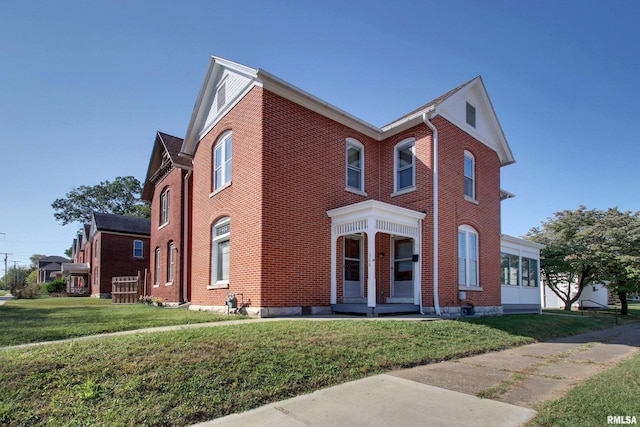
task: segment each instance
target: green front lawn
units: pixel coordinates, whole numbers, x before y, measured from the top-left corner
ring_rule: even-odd
[[[587,317],[561,317],[562,327],[551,327],[559,319],[553,316],[526,315],[456,321],[369,321],[365,320],[287,321],[245,324],[97,339],[89,341],[56,344],[28,349],[0,351],[0,424],[11,426],[43,425],[182,426],[258,407],[268,403],[393,369],[440,361],[524,344],[540,339],[602,327],[602,321]]]
[[[2,332],[0,336],[0,347],[27,343],[57,340],[82,336],[152,327],[229,320],[228,316],[182,309],[160,308],[141,304],[113,305],[110,300],[84,297],[70,297],[68,298],[42,298],[30,300],[10,300],[0,307],[0,316]],[[231,319],[239,319],[236,315]]]

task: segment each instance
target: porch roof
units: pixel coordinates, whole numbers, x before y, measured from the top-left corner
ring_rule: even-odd
[[[62,263],[62,273],[77,274],[90,274],[90,264],[86,263]]]
[[[332,219],[332,236],[340,236],[362,232],[373,233],[381,232],[389,234],[410,237],[417,237],[420,232],[420,221],[425,218],[426,213],[409,209],[375,200],[368,200],[361,202],[329,210],[326,214]]]

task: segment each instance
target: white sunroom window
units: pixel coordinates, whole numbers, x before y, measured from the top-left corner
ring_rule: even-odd
[[[470,287],[479,286],[478,234],[472,227],[464,225],[459,227],[458,232],[458,278],[459,286]]]
[[[364,192],[364,146],[356,140],[351,138],[347,138],[346,143],[346,186],[348,190],[359,192]]]
[[[214,167],[213,176],[213,190],[215,191],[220,189],[227,185],[231,182],[232,170],[232,136],[231,132],[227,132],[222,136],[214,147],[213,160]]]
[[[394,154],[395,167],[394,168],[394,192],[401,194],[415,189],[415,138],[411,138],[401,142],[395,147]]]
[[[228,217],[220,220],[212,227],[212,246],[211,269],[211,282],[210,286],[214,288],[227,288],[229,283],[230,251],[230,220]]]

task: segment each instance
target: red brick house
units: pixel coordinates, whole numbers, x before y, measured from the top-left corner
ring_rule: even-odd
[[[477,77],[387,125],[378,128],[270,74],[212,56],[179,155],[170,157],[189,161],[175,170],[175,182],[166,186],[182,189],[182,261],[192,309],[224,311],[229,294],[234,294],[248,314],[263,316],[340,312],[373,314],[407,312],[453,316],[472,311],[479,314],[501,314],[501,258],[500,203],[509,193],[500,190],[500,168],[515,162],[481,78]],[[150,179],[159,169],[158,159],[148,172],[145,195],[152,199],[152,212],[160,213],[158,194],[165,185]],[[152,244],[163,249],[164,243],[152,217]]]
[[[109,298],[112,293],[112,277],[144,275],[149,265],[149,244],[150,226],[149,219],[138,218],[119,215],[93,212],[89,233],[84,252],[85,263],[89,265],[90,271],[88,277],[92,296],[102,298]]]
[[[188,194],[188,178],[191,168],[191,161],[178,156],[183,143],[182,139],[161,132],[157,132],[141,198],[150,202],[152,207],[151,215],[150,258],[149,295],[161,298],[169,305],[178,305],[189,300],[186,275],[188,270],[181,267],[187,264],[180,259],[185,255],[185,227],[187,223],[183,220],[189,216],[185,214],[185,198]]]

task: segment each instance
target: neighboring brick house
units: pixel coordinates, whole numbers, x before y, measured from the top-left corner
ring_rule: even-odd
[[[469,81],[380,129],[270,74],[213,56],[193,111],[179,157],[190,160],[193,169],[183,177],[183,213],[186,225],[183,230],[184,259],[192,309],[224,311],[229,294],[234,294],[249,314],[261,316],[340,312],[375,314],[405,312],[455,316],[465,313],[503,314],[501,302],[501,259],[500,202],[510,194],[500,189],[500,167],[515,162],[480,76]],[[152,212],[158,211],[158,199],[153,198]]]
[[[161,132],[157,132],[141,198],[150,202],[152,207],[151,216],[150,262],[149,295],[161,298],[169,305],[176,305],[188,301],[188,293],[186,276],[187,270],[182,268],[182,257],[186,254],[184,250],[185,205],[183,197],[188,193],[188,178],[192,162],[178,156],[184,140]]]
[[[77,236],[73,241],[72,249],[71,263],[62,263],[62,273],[68,277],[67,282],[67,292],[74,294],[89,294],[90,290],[89,286],[90,282],[89,276],[91,271],[91,267],[89,262],[91,258],[90,254],[91,246],[88,242],[91,224],[84,224]]]
[[[89,235],[84,252],[85,262],[90,265],[90,272],[89,276],[91,293],[93,297],[109,298],[111,294],[113,277],[144,275],[149,266],[149,247],[150,225],[149,219],[138,218],[119,215],[93,212]]]

